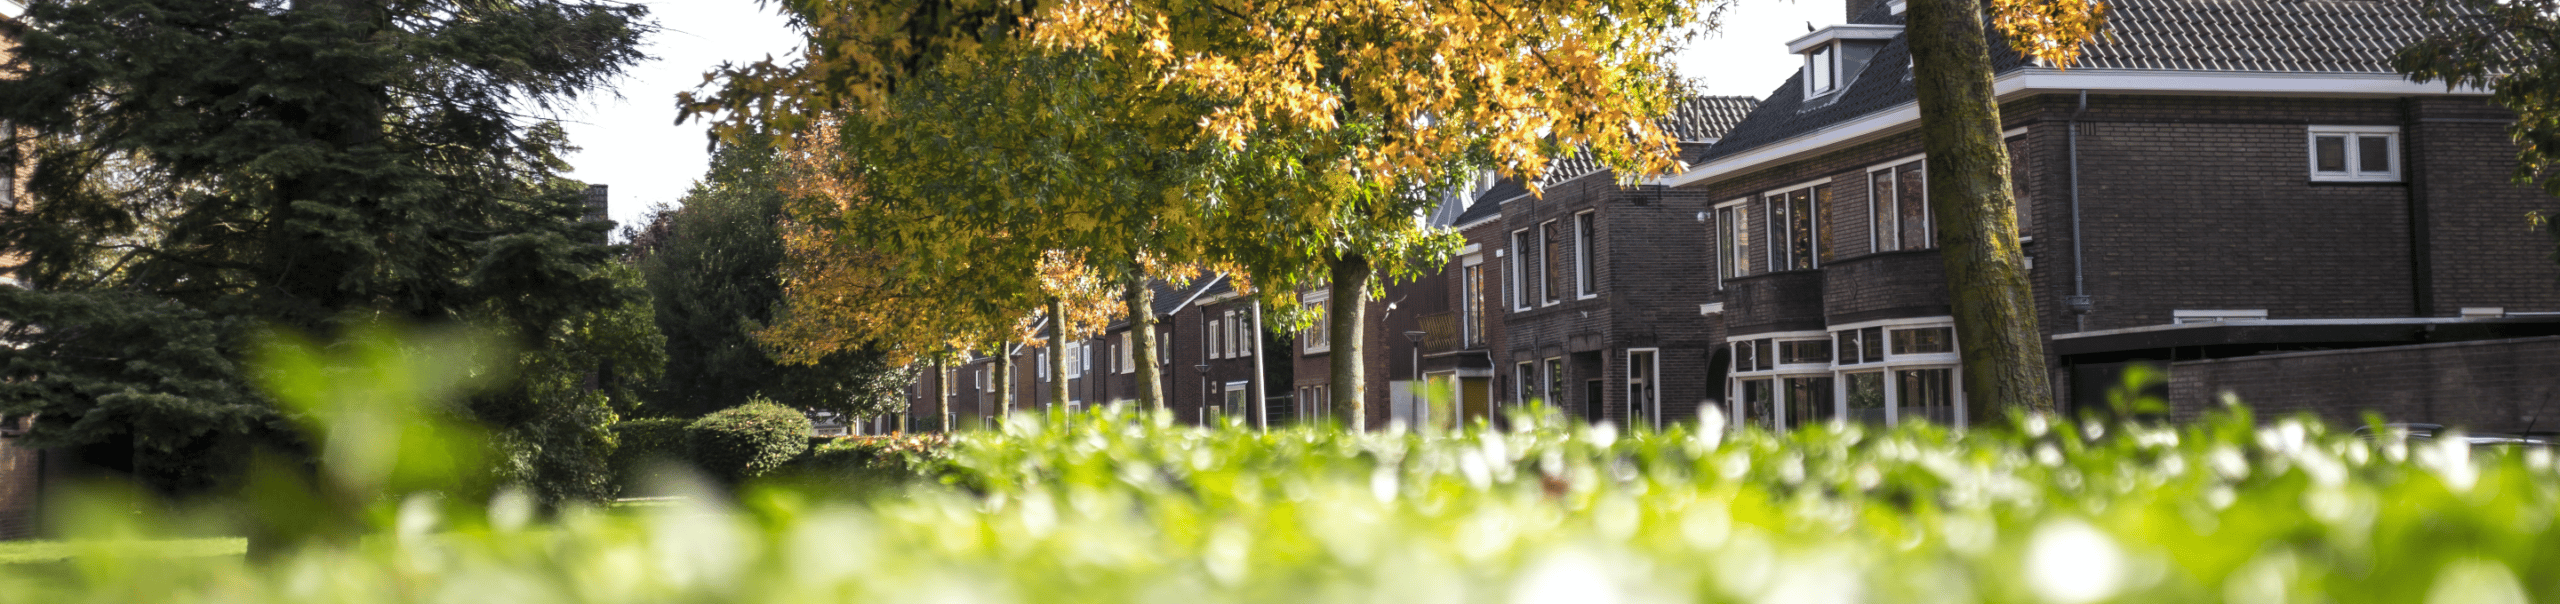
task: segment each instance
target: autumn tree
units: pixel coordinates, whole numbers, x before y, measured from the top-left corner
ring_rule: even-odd
[[[1454,237],[1425,229],[1415,217],[1429,202],[1415,191],[1450,183],[1480,165],[1534,183],[1557,153],[1589,143],[1601,160],[1627,173],[1665,173],[1676,166],[1673,141],[1652,121],[1677,98],[1665,57],[1680,27],[1698,22],[1705,3],[1694,0],[1631,0],[1565,4],[1503,0],[1464,3],[1322,0],[1073,0],[1032,4],[1007,0],[917,0],[849,5],[801,0],[778,3],[812,41],[797,60],[723,68],[714,95],[680,100],[691,114],[716,116],[719,132],[794,131],[824,119],[842,120],[848,132],[874,124],[937,136],[869,137],[843,151],[864,156],[878,182],[936,179],[989,192],[957,197],[870,191],[891,217],[943,212],[925,249],[885,247],[927,262],[968,256],[972,265],[1005,255],[976,256],[984,235],[1003,236],[1020,250],[1064,250],[1100,267],[1140,242],[1168,263],[1233,266],[1279,308],[1303,285],[1336,283],[1335,325],[1357,330],[1375,275],[1406,275],[1454,248]],[[1337,407],[1355,427],[1364,420],[1362,378],[1348,362],[1336,374]],[[983,154],[912,153],[899,140],[947,143]],[[894,167],[901,156],[939,159],[928,173]],[[936,95],[992,82],[997,89],[964,98]],[[1360,358],[1360,339],[1342,338],[1336,357]]]
[[[1985,21],[1996,23],[2016,51],[2054,65],[2069,65],[2101,24],[2105,8],[2101,0],[1991,0],[1987,8],[1981,0],[1909,0],[1905,26],[1912,56],[1924,151],[1930,159],[1927,195],[1935,216],[1963,364],[1966,395],[1982,409],[2054,410],[2033,296],[2018,235],[2009,160],[2001,138],[2002,122],[1992,86],[1993,73]]]
[[[2521,184],[2538,183],[2547,194],[2560,195],[2560,154],[2560,104],[2552,100],[2560,97],[2560,0],[2425,0],[2425,15],[2434,22],[2427,35],[2395,53],[2392,67],[2419,82],[2442,81],[2449,87],[2470,86],[2488,89],[2491,102],[2515,112],[2516,120],[2507,127],[2511,139],[2518,146],[2511,180]],[[2552,215],[2536,211],[2525,218],[2535,227],[2547,231],[2560,245],[2560,229],[2551,226]],[[2560,261],[2560,250],[2552,258]]]

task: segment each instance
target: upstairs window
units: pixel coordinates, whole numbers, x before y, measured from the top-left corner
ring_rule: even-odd
[[[1304,353],[1311,354],[1329,352],[1329,327],[1327,317],[1326,306],[1329,299],[1329,292],[1324,290],[1315,290],[1307,293],[1304,298],[1308,313],[1312,316],[1311,326],[1304,333],[1300,339]]]
[[[1720,279],[1730,280],[1751,274],[1749,261],[1753,256],[1753,244],[1750,237],[1749,214],[1750,206],[1747,199],[1721,204],[1716,211],[1716,223],[1718,231],[1718,246],[1717,250]]]
[[[1508,280],[1513,312],[1524,311],[1531,309],[1529,268],[1535,265],[1527,259],[1534,247],[1534,243],[1529,230],[1523,229],[1512,232],[1509,272],[1511,276]]]
[[[1838,87],[1839,63],[1838,45],[1834,44],[1824,44],[1803,52],[1805,63],[1804,75],[1805,89],[1805,96],[1809,98],[1835,92]]]
[[[1934,247],[1934,232],[1926,197],[1925,160],[1915,159],[1869,169],[1871,243],[1875,252],[1886,252]]]
[[[1763,198],[1768,223],[1770,246],[1769,271],[1809,270],[1819,267],[1819,260],[1828,252],[1821,244],[1826,239],[1828,224],[1824,219],[1830,200],[1829,187],[1823,181],[1768,193]]]
[[[2399,128],[2395,126],[2314,126],[2308,129],[2308,155],[2312,180],[2338,182],[2400,182]]]
[[[1541,262],[1545,269],[1540,278],[1539,289],[1543,305],[1551,305],[1559,303],[1564,279],[1562,273],[1565,261],[1564,254],[1565,237],[1559,221],[1549,220],[1540,225],[1541,251]]]
[[[1460,277],[1462,317],[1460,322],[1462,341],[1466,347],[1481,346],[1485,340],[1484,266],[1479,257],[1469,256],[1462,268]]]
[[[1588,298],[1597,296],[1594,254],[1596,235],[1596,212],[1586,211],[1574,215],[1574,275],[1578,298]]]

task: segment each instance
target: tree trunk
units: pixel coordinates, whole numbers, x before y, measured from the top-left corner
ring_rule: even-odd
[[[1009,350],[1010,344],[999,344],[994,352],[991,363],[990,388],[990,397],[994,402],[995,408],[991,415],[1000,419],[1009,417],[1012,406],[1011,385],[1012,360]]]
[[[1339,423],[1357,432],[1366,429],[1363,328],[1367,287],[1373,269],[1364,254],[1348,253],[1335,261],[1331,268],[1331,295],[1327,311],[1330,372],[1330,386],[1333,396],[1332,410]]]
[[[1927,196],[1938,221],[1936,231],[1953,300],[1952,307],[1963,366],[1964,390],[1975,416],[1997,419],[2004,410],[2015,409],[2051,412],[2053,407],[2040,335],[2017,232],[2015,200],[2010,196],[2010,176],[1985,33],[1984,10],[1980,0],[1909,0],[1907,21],[1927,165]]]
[[[950,407],[954,394],[954,388],[952,384],[956,370],[946,362],[937,361],[935,365],[937,377],[937,400],[934,411],[938,414],[937,422],[945,432],[957,430],[956,414]]]
[[[1064,306],[1061,299],[1053,298],[1049,303],[1048,361],[1050,382],[1050,410],[1062,412],[1066,409],[1069,399],[1066,371],[1067,366]]]
[[[1144,274],[1133,268],[1124,285],[1124,299],[1129,315],[1129,342],[1132,348],[1131,356],[1134,364],[1137,400],[1140,407],[1151,412],[1163,412],[1166,408],[1160,380],[1161,376],[1156,343],[1155,319],[1152,310],[1152,291]]]

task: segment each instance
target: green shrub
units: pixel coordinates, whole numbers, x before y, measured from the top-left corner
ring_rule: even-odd
[[[811,424],[801,412],[758,396],[746,404],[708,414],[686,427],[686,438],[695,465],[711,477],[733,482],[756,477],[781,467],[807,450]]]
[[[635,488],[643,487],[659,478],[651,472],[670,464],[691,464],[690,453],[686,438],[687,420],[676,418],[642,418],[615,423],[612,427],[617,443],[611,459],[612,468],[616,479],[625,494],[654,494],[634,492]]]
[[[856,436],[826,439],[776,474],[792,486],[815,489],[836,494],[857,494],[921,483],[940,474],[947,459],[948,439],[940,434],[907,434],[892,436]]]

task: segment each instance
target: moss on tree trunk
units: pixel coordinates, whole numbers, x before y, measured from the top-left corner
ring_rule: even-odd
[[[1993,89],[1983,7],[1979,0],[1911,0],[1908,5],[1907,33],[1912,51],[1924,149],[1928,162],[1927,196],[1937,219],[1937,234],[1953,303],[1953,314],[1963,364],[1964,390],[1976,417],[1994,418],[2007,409],[2051,411],[2053,407],[2031,289],[2018,239],[2015,200],[2009,195],[2009,162],[2001,139],[2002,125]]]
[[[1365,430],[1365,397],[1363,329],[1367,284],[1372,275],[1372,268],[1364,253],[1346,253],[1331,265],[1328,324],[1330,383],[1333,414],[1339,423],[1353,430]]]

